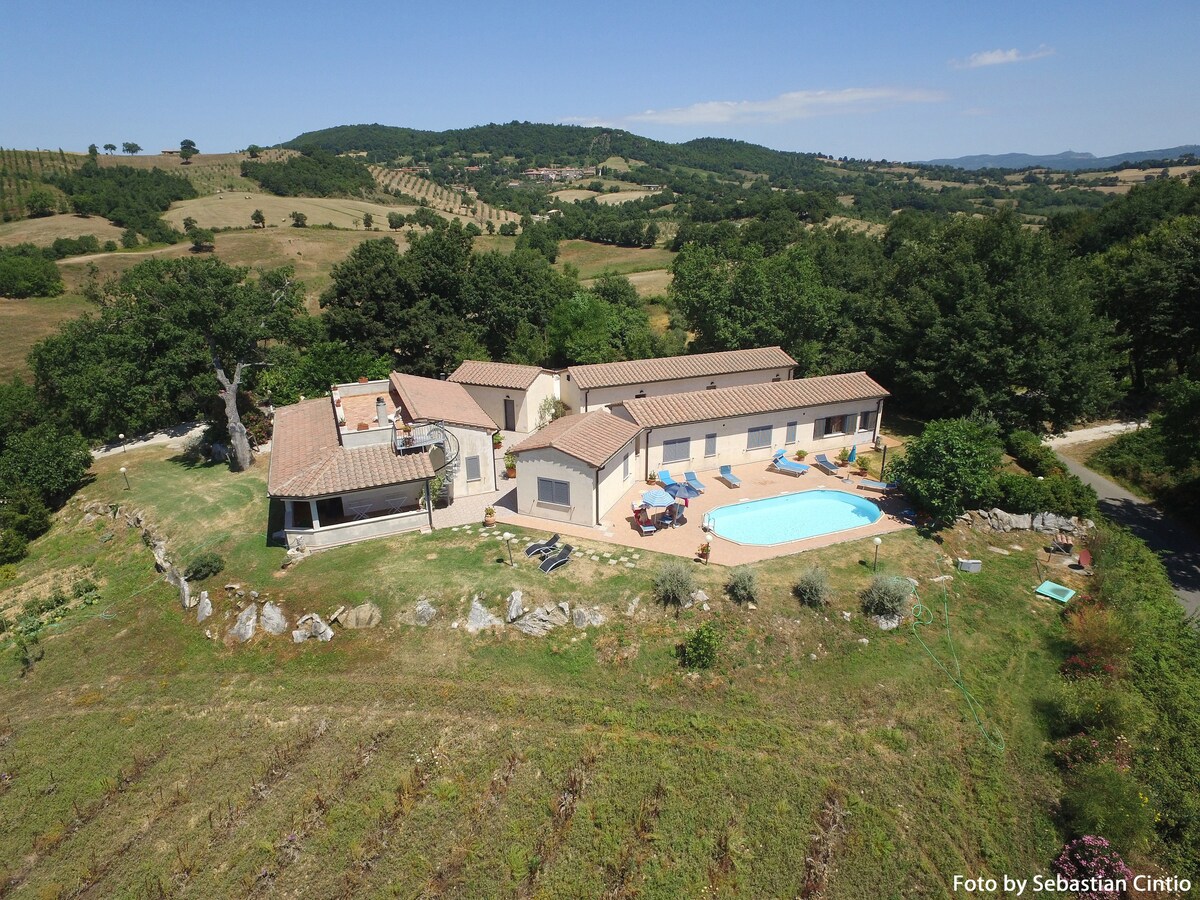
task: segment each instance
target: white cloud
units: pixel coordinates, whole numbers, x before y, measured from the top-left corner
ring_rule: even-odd
[[[958,69],[976,68],[1030,61],[1053,55],[1055,51],[1043,45],[1028,53],[1023,53],[1016,49],[996,49],[974,53],[966,61],[954,60],[951,64]]]
[[[853,112],[871,112],[904,104],[942,101],[947,97],[941,92],[917,89],[895,88],[846,88],[838,90],[816,90],[789,92],[764,100],[720,100],[700,102],[688,106],[658,110],[649,110],[623,117],[622,122],[685,126],[723,124],[779,123],[816,116]]]

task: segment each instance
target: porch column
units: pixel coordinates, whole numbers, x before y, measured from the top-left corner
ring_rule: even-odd
[[[310,500],[309,503],[311,512],[312,524],[313,529],[316,530],[321,527],[317,509],[317,502],[314,500]]]
[[[294,527],[294,501],[290,500],[284,500],[284,530],[292,530]]]

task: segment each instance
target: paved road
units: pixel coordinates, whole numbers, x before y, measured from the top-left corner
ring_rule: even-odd
[[[1060,456],[1060,460],[1072,472],[1097,491],[1100,511],[1113,520],[1127,527],[1160,555],[1182,604],[1190,615],[1200,614],[1200,536],[1186,526],[1170,518],[1157,508],[1135,496],[1118,485],[1073,460]]]

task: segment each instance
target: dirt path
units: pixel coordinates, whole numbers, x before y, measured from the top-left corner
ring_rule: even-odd
[[[1045,441],[1052,448],[1062,446],[1089,442],[1120,434],[1146,426],[1149,423],[1127,421],[1106,424],[1073,430],[1060,435],[1048,437]]]
[[[116,251],[67,257],[57,262],[69,265],[94,261],[100,259],[112,259]],[[180,245],[169,245],[141,251],[130,252],[119,255],[123,256],[146,257],[178,249]]]
[[[111,455],[157,445],[176,445],[181,449],[189,439],[201,435],[207,426],[205,422],[190,422],[138,437],[130,437],[124,442],[119,441],[111,443],[93,451],[93,458],[98,459]]]

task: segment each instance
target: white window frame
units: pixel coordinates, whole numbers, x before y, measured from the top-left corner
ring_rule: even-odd
[[[873,431],[877,421],[877,410],[866,410],[859,413],[858,426],[858,431]]]
[[[747,428],[747,435],[746,450],[750,451],[762,449],[770,447],[773,441],[773,425],[769,425],[751,427]],[[765,443],[760,440],[756,443],[756,437],[760,439],[764,432],[766,437]]]
[[[821,431],[820,437],[828,437],[847,434],[846,430],[848,414],[840,414],[838,415],[828,416],[821,420],[820,419]],[[840,419],[842,430],[833,430],[829,424],[836,419]]]
[[[690,461],[691,457],[690,445],[691,437],[686,437],[669,440],[665,440],[662,445],[662,463],[665,465],[678,462]],[[685,452],[681,455],[679,455],[677,448],[682,447]]]
[[[570,508],[570,482],[542,477],[537,477],[537,500],[539,504]],[[557,490],[557,486],[561,486],[564,490],[565,497],[560,499],[555,496]],[[550,499],[546,499],[547,493]]]

